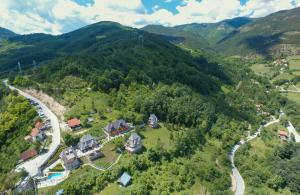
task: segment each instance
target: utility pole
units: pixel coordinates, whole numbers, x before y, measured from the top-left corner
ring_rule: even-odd
[[[22,74],[22,70],[21,65],[19,60],[18,63],[19,73]]]
[[[133,32],[133,40],[136,40],[138,35],[138,33],[135,29]]]
[[[139,35],[138,39],[139,43],[139,46],[142,48],[144,48],[144,40],[143,35]]]

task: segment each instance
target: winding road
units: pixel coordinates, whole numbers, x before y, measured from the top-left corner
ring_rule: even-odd
[[[241,141],[234,145],[229,156],[232,168],[232,173],[234,178],[236,182],[236,188],[235,195],[243,195],[245,190],[245,183],[241,175],[236,167],[234,163],[234,159],[236,151],[238,150],[240,146],[254,139],[260,134],[262,127],[262,126],[251,136],[247,137],[246,141]],[[300,136],[290,121],[289,120],[287,128],[289,132],[289,133],[294,135],[296,143],[300,143]],[[267,127],[273,124],[280,122],[280,119],[276,119],[276,120],[271,121],[264,125],[263,127]]]
[[[236,151],[240,148],[240,146],[254,139],[260,134],[262,127],[261,125],[256,132],[251,136],[248,136],[246,140],[247,141],[241,141],[234,145],[229,156],[232,168],[232,173],[236,183],[236,186],[235,195],[243,195],[245,190],[245,183],[241,175],[236,167],[234,163],[234,159]],[[263,127],[266,127],[275,123],[277,123],[281,120],[277,119],[276,119],[264,125]]]
[[[36,98],[26,93],[21,90],[9,85],[7,80],[3,80],[4,84],[12,90],[17,90],[19,94],[23,96],[36,102],[42,109],[46,117],[50,118],[52,129],[53,129],[52,136],[52,142],[49,147],[49,150],[45,153],[41,154],[34,158],[30,160],[24,162],[20,164],[16,167],[16,171],[20,171],[20,170],[24,169],[28,172],[30,176],[37,176],[39,173],[40,167],[48,161],[57,150],[60,145],[61,141],[61,138],[59,121],[56,115],[42,102]]]

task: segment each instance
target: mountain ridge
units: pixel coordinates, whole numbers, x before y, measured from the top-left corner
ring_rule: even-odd
[[[12,31],[2,27],[0,27],[0,40],[3,39],[12,38],[10,37],[17,36],[17,34]]]

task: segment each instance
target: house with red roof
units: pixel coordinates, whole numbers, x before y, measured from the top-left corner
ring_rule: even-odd
[[[81,124],[80,120],[79,120],[75,118],[68,120],[68,122],[67,122],[69,127],[73,130],[77,130],[81,128]]]
[[[289,139],[289,133],[287,131],[281,130],[279,131],[278,132],[278,136],[281,140],[286,141]]]
[[[39,121],[35,123],[35,128],[36,128],[42,131],[45,130],[44,125],[42,122]]]
[[[34,149],[30,149],[26,151],[22,153],[21,153],[20,157],[22,161],[25,161],[37,155],[38,154],[36,150]]]
[[[33,141],[42,141],[45,137],[44,133],[42,132],[44,131],[42,131],[37,128],[33,128],[30,135]]]

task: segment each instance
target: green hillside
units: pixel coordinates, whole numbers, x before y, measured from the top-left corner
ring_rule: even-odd
[[[202,93],[206,94],[219,89],[219,79],[229,83],[230,81],[220,66],[213,63],[208,63],[205,58],[201,57],[195,58],[191,57],[190,53],[181,49],[166,41],[159,36],[131,28],[126,27],[116,23],[106,22],[100,22],[61,36],[53,36],[40,34],[16,37],[10,40],[9,44],[16,44],[21,45],[19,49],[14,49],[14,53],[9,50],[3,52],[5,57],[2,60],[1,69],[6,69],[17,59],[23,63],[27,63],[31,64],[33,59],[37,61],[53,60],[47,62],[48,66],[39,70],[39,77],[45,80],[55,77],[59,78],[65,75],[73,74],[80,77],[95,75],[101,75],[106,70],[114,69],[121,71],[126,75],[131,72],[141,77],[140,80],[151,80],[155,82],[161,81],[167,83],[179,82],[190,86]],[[92,80],[96,88],[99,85],[97,80]],[[143,36],[143,46],[139,40],[139,36]],[[52,74],[49,76],[49,68]],[[142,70],[143,74],[139,74]]]
[[[0,27],[0,40],[3,39],[7,39],[17,35],[18,34],[16,34],[13,32],[7,29]]]
[[[270,114],[278,115],[280,95],[270,88],[270,93],[265,93],[265,89],[270,84],[250,71],[251,62],[241,59],[226,58],[220,55],[204,54],[198,51],[185,50],[167,41],[166,37],[111,22],[100,22],[60,36],[37,34],[14,37],[5,42],[6,49],[2,49],[2,67],[11,67],[9,62],[23,57],[22,63],[32,63],[33,58],[38,62],[38,66],[24,71],[23,76],[13,71],[9,76],[9,81],[24,88],[31,87],[45,92],[66,107],[65,120],[75,117],[81,120],[84,132],[89,133],[99,138],[103,136],[102,128],[109,122],[121,118],[137,126],[136,132],[143,136],[145,150],[140,154],[133,155],[125,153],[117,164],[110,171],[98,172],[95,168],[84,166],[71,172],[71,177],[58,185],[40,190],[39,194],[53,194],[59,189],[64,189],[66,194],[83,194],[98,193],[103,190],[119,192],[120,188],[115,183],[122,172],[126,171],[133,176],[133,181],[124,194],[167,194],[174,194],[184,192],[191,194],[190,189],[204,189],[212,194],[230,194],[230,168],[228,160],[228,153],[232,146],[252,127],[253,132],[265,117],[257,114],[255,102],[263,103]],[[119,143],[112,143],[112,149],[102,149],[107,154],[97,164],[107,166],[116,158],[116,148],[125,145],[121,138]],[[142,127],[152,112],[158,116],[161,129],[151,129]],[[68,136],[63,133],[64,146],[69,146],[80,137],[76,132],[69,132]],[[91,125],[85,121],[90,116],[95,119]]]
[[[173,27],[166,27],[159,25],[148,25],[142,29],[152,33],[173,37],[172,41],[176,44],[182,44],[186,47],[194,49],[211,49],[220,41],[230,34],[235,30],[240,27],[252,21],[252,19],[246,18],[236,18],[232,19],[226,20],[216,23],[207,23],[197,24],[197,23],[181,25]]]
[[[159,25],[149,25],[145,27],[144,26],[143,30],[153,33],[161,35],[167,40],[168,40],[177,45],[182,45],[189,48],[198,49],[206,49],[210,48],[209,43],[205,38],[198,34],[193,32],[185,31],[181,29],[178,29],[174,27],[166,27]]]
[[[223,53],[233,55],[240,55],[244,56],[257,55],[257,54],[265,57],[276,56],[283,54],[289,55],[300,54],[300,8],[296,8],[292,10],[281,11],[262,18],[257,19],[254,21],[243,26],[236,31],[225,38],[216,46],[217,50]]]

